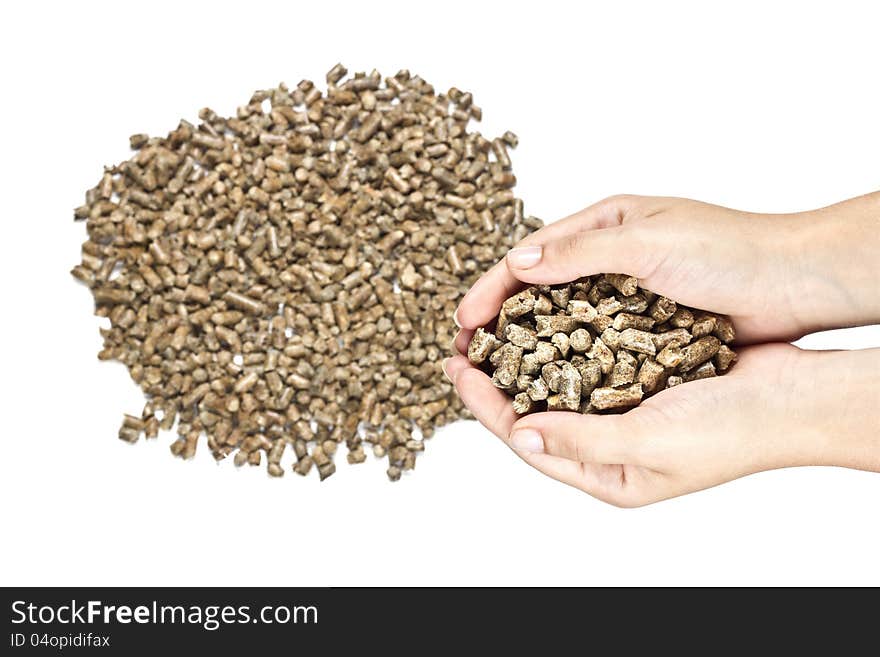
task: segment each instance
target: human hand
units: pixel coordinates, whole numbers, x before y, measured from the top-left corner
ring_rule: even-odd
[[[464,329],[455,346],[463,354],[472,330],[493,320],[505,299],[529,283],[562,283],[587,275],[616,271],[638,277],[641,286],[689,306],[729,315],[736,326],[738,343],[788,341],[816,330],[880,321],[880,295],[875,295],[876,277],[863,263],[880,261],[880,194],[872,194],[816,211],[785,215],[747,213],[685,199],[630,196],[614,196],[531,234],[473,286],[456,312],[456,321]]]
[[[825,464],[880,470],[880,433],[875,391],[880,383],[880,351],[805,353],[787,344],[769,344],[740,350],[739,364],[723,377],[692,382],[661,392],[623,415],[607,416],[555,412],[535,414],[517,420],[508,397],[461,355],[443,365],[473,415],[539,470],[612,503],[630,507],[704,488],[756,471],[792,465]],[[464,354],[474,330],[494,320],[504,300],[530,283],[557,283],[608,271],[638,276],[641,286],[690,306],[732,316],[739,344],[792,339],[811,331],[880,321],[880,295],[876,294],[876,273],[864,264],[880,261],[880,195],[872,194],[816,211],[789,215],[756,215],[682,199],[615,196],[534,233],[476,283],[456,311],[456,321],[462,328],[455,340],[456,350]],[[529,437],[520,428],[539,432],[544,451],[536,453],[515,446]]]
[[[448,360],[443,366],[465,404],[481,423],[510,446],[523,460],[545,474],[619,507],[639,506],[713,486],[754,472],[797,465],[837,465],[880,471],[880,416],[876,408],[876,392],[880,379],[880,349],[857,352],[810,352],[785,344],[770,344],[743,348],[736,366],[724,376],[694,381],[662,391],[635,408],[621,415],[588,415],[556,411],[517,417],[508,396],[493,386],[488,376],[459,355]]]

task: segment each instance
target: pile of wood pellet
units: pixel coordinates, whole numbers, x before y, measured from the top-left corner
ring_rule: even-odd
[[[166,138],[132,135],[130,145],[138,152],[128,161],[107,168],[74,217],[86,221],[88,237],[73,275],[92,289],[97,315],[110,319],[99,358],[122,361],[148,398],[141,416],[126,415],[118,437],[131,443],[175,426],[179,436],[170,447],[175,456],[192,458],[201,435],[218,461],[233,452],[236,465],[267,463],[270,475],[282,476],[284,450],[295,453],[294,471],[305,476],[315,464],[322,480],[334,472],[337,447],[345,442],[350,464],[365,461],[365,442],[379,458],[387,456],[392,481],[411,468],[435,428],[467,415],[439,367],[455,332],[451,315],[473,280],[541,222],[523,214],[507,149],[517,145],[513,132],[492,141],[466,127],[482,115],[471,94],[453,88],[440,95],[424,80],[404,70],[383,80],[377,71],[349,76],[341,64],[328,71],[326,94],[310,81],[258,92],[229,119],[203,108],[198,126],[183,120]]]
[[[505,300],[493,332],[478,328],[468,346],[469,361],[487,369],[494,385],[512,396],[514,410],[519,414],[548,410],[574,411],[583,413],[618,412],[638,405],[642,400],[666,388],[727,372],[737,355],[728,346],[736,337],[729,318],[689,308],[639,287],[637,279],[620,273],[583,278],[569,284],[532,286]]]

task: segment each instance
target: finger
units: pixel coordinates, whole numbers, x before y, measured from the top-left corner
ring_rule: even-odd
[[[655,472],[619,465],[580,463],[567,459],[547,454],[523,452],[515,452],[527,463],[544,474],[563,483],[578,489],[599,500],[620,507],[628,508],[642,506],[672,496],[666,492],[665,476]]]
[[[443,369],[447,376],[455,383],[462,399],[478,420],[509,445],[510,428],[517,416],[513,413],[509,398],[493,386],[486,375],[476,369],[463,357],[457,356],[443,361]],[[553,455],[513,449],[514,453],[530,465],[548,476],[601,498],[602,494],[608,495],[600,479],[587,473],[580,463]],[[500,393],[502,399],[493,393]],[[463,378],[462,373],[468,373]]]
[[[525,237],[515,246],[521,246],[546,243],[577,232],[613,227],[620,225],[628,210],[632,208],[641,197],[629,195],[620,195],[606,198],[573,214],[547,225]]]
[[[494,266],[475,283],[462,300],[454,315],[457,326],[465,328],[474,329],[484,325],[496,317],[504,300],[511,296],[524,287],[522,279],[518,279],[508,268],[506,262],[502,260]],[[517,248],[554,241],[574,233],[610,227],[619,225],[626,211],[636,203],[639,197],[633,196],[616,196],[611,197],[544,227],[526,237],[518,244]]]
[[[475,329],[488,323],[497,316],[503,301],[525,287],[523,283],[511,275],[504,260],[501,260],[480,277],[463,298],[454,314],[454,321],[460,328]]]
[[[468,367],[473,367],[467,358],[459,355],[444,359],[442,363],[442,369],[449,380],[454,383],[459,372]]]
[[[549,284],[566,282],[585,276],[609,272],[627,274],[642,279],[648,278],[654,271],[663,251],[662,244],[646,244],[629,226],[619,226],[575,233],[540,245],[528,246],[511,250],[505,258],[510,274],[514,279],[531,284]]]
[[[463,402],[479,422],[500,438],[506,440],[510,430],[517,418],[510,399],[505,393],[494,386],[486,374],[470,365],[465,357],[457,356],[450,361],[449,367],[455,369],[454,384],[459,395]],[[462,366],[463,361],[467,366]]]
[[[638,408],[620,415],[585,415],[577,413],[557,411],[531,414],[514,423],[510,437],[512,447],[539,453],[543,453],[583,463],[646,465],[644,449],[646,443],[645,424],[639,419]]]
[[[551,454],[525,451],[513,448],[514,453],[526,462],[544,474],[561,482],[579,489],[600,500],[619,506],[637,506],[653,501],[649,489],[644,486],[638,486],[621,475],[624,466],[583,463]],[[453,382],[464,403],[481,423],[510,446],[508,438],[518,417],[513,411],[509,397],[494,387],[486,375],[472,366],[464,356],[455,356],[444,361],[443,370]],[[661,477],[660,473],[647,473],[653,477]]]
[[[461,329],[454,338],[453,342],[453,346],[457,353],[463,355],[467,355],[468,346],[473,335],[474,331],[470,329]]]
[[[613,477],[603,476],[595,469],[599,466],[587,465],[565,458],[548,454],[511,449],[517,456],[543,474],[563,483],[579,489],[605,502],[621,505],[613,489],[616,481]],[[479,390],[470,382],[464,382],[463,392],[459,393],[477,419],[510,446],[504,428],[508,422],[512,423],[516,417],[507,417],[507,413],[496,407],[486,406],[487,390]],[[444,370],[453,380],[457,380],[463,372],[475,372],[488,382],[488,378],[459,357],[448,359],[444,364]],[[510,408],[510,401],[508,397],[503,402],[506,408]],[[476,375],[468,373],[467,377],[477,379]],[[499,414],[505,416],[499,421],[495,421]],[[478,404],[471,408],[470,403]],[[477,400],[472,402],[466,400]]]
[[[509,446],[510,425],[514,423],[517,416],[513,413],[509,397],[493,386],[487,376],[475,368],[463,357],[457,356],[443,361],[444,372],[455,384],[464,403],[481,423],[498,436]],[[533,452],[513,448],[514,453],[527,463],[544,474],[561,482],[580,489],[604,501],[614,503],[612,486],[616,482],[613,478],[598,476],[595,467],[587,467],[573,460],[550,454]]]
[[[584,483],[584,469],[580,463],[548,454],[529,452],[528,451],[512,450],[525,462],[543,474],[568,485],[584,490],[582,487]]]

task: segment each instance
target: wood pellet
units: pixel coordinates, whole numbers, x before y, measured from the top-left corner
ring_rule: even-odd
[[[494,385],[513,397],[513,409],[519,414],[550,410],[562,410],[588,413],[623,412],[664,389],[684,383],[723,374],[733,365],[737,355],[729,346],[735,339],[734,327],[727,317],[686,307],[638,286],[638,279],[621,274],[606,274],[583,278],[568,284],[531,286],[505,300],[494,326],[476,329],[468,348],[468,360],[487,371]]]
[[[377,71],[351,74],[339,63],[326,74],[326,91],[311,81],[257,92],[229,118],[202,108],[197,125],[184,120],[165,137],[132,134],[133,158],[107,168],[73,215],[85,222],[88,238],[72,275],[92,290],[97,315],[110,319],[99,359],[122,361],[147,398],[141,416],[125,415],[118,436],[129,443],[176,428],[172,454],[190,459],[203,442],[218,461],[232,454],[235,465],[265,465],[270,476],[316,472],[322,480],[334,474],[338,447],[344,444],[348,463],[362,463],[369,452],[388,461],[387,476],[394,481],[413,466],[435,428],[469,415],[440,371],[455,332],[452,318],[455,307],[475,279],[539,224],[514,196],[510,152],[519,141],[511,131],[493,140],[467,127],[483,115],[470,93],[454,88],[440,94],[425,80],[404,70],[384,79]],[[502,363],[498,379],[512,386],[519,351]]]

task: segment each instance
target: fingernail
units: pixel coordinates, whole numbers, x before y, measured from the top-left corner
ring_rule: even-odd
[[[442,362],[441,367],[444,374],[449,381],[454,384],[454,380],[449,374],[447,370],[448,364],[451,358],[445,358]]]
[[[455,324],[459,329],[463,327],[462,326],[459,320],[458,316],[459,312],[459,308],[456,308],[453,315],[453,320]]]
[[[512,249],[508,252],[506,257],[510,266],[519,269],[527,269],[532,267],[540,262],[542,255],[542,246],[529,246],[525,247],[519,247]]]
[[[544,450],[544,443],[541,435],[537,430],[531,429],[520,429],[514,431],[511,435],[510,444],[513,449],[541,454]]]

